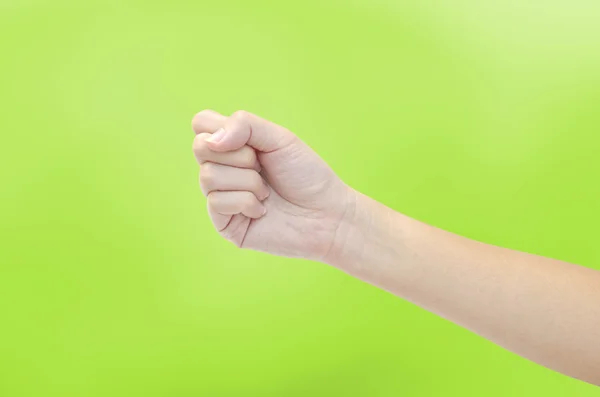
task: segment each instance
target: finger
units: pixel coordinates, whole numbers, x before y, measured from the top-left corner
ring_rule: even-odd
[[[228,191],[224,192],[220,191],[214,191],[208,195],[208,205],[210,210],[223,215],[231,215],[242,214],[250,218],[256,219],[261,217],[266,213],[266,209],[253,193],[249,192],[235,191]]]
[[[267,198],[270,192],[265,182],[262,178],[259,173],[254,170],[233,167],[207,162],[200,168],[200,183],[202,191],[206,196],[215,191],[244,191],[251,192],[261,201]]]
[[[224,217],[228,223],[219,228],[215,222],[214,224],[216,229],[220,232],[223,237],[237,245],[238,247],[242,246],[247,229],[248,229],[249,223],[252,219],[240,214],[235,215],[231,216],[226,216],[214,213],[213,211],[209,211],[211,215],[211,217],[216,216]]]
[[[210,109],[206,109],[201,111],[194,116],[192,120],[192,127],[193,131],[197,134],[204,133],[212,133],[224,126],[227,117],[222,115],[215,111]]]
[[[232,222],[234,217],[238,216],[246,218],[242,215],[223,215],[212,210],[208,207],[208,212],[215,229],[220,232],[224,230],[229,226],[230,226]]]
[[[253,169],[260,171],[260,165],[257,158],[255,150],[246,145],[237,150],[229,152],[216,152],[210,149],[206,140],[211,135],[207,133],[201,133],[195,136],[193,144],[193,149],[197,162],[201,165],[207,162],[217,163],[234,167]]]
[[[246,144],[257,150],[264,152],[271,152],[282,148],[291,143],[296,138],[294,134],[282,127],[245,111],[237,111],[226,120],[222,128],[219,128],[207,141],[211,150],[222,152],[236,150],[242,147]]]

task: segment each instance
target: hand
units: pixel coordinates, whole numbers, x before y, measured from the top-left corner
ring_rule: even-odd
[[[196,158],[200,165],[200,185],[208,200],[208,210],[213,223],[222,236],[241,247],[283,256],[322,260],[330,253],[336,240],[336,232],[354,199],[354,191],[342,182],[331,169],[313,150],[290,131],[247,112],[239,111],[227,117],[210,110],[204,110],[193,118],[192,125],[196,135],[193,146]]]

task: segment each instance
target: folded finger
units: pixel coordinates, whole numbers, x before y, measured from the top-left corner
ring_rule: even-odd
[[[257,158],[256,151],[249,146],[244,146],[234,151],[226,152],[217,152],[210,149],[206,140],[211,135],[208,133],[200,133],[195,136],[193,143],[193,149],[197,162],[201,165],[207,162],[216,163],[236,167],[260,170],[260,166]]]
[[[194,116],[192,120],[192,127],[193,131],[197,134],[204,133],[213,133],[224,125],[227,119],[228,118],[215,111],[210,109],[206,109],[201,111]]]
[[[200,170],[200,184],[204,194],[208,195],[214,191],[244,191],[251,192],[261,201],[267,198],[269,194],[269,188],[258,172],[254,170],[232,167],[208,162],[203,164]]]
[[[250,218],[257,219],[261,217],[266,213],[266,209],[253,193],[241,191],[214,191],[208,195],[208,205],[210,210],[223,215],[231,215],[242,214]]]

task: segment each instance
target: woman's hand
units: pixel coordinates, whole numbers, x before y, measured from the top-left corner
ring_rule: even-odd
[[[214,225],[222,236],[241,247],[289,257],[298,257],[315,260],[323,260],[333,248],[337,231],[345,215],[354,202],[354,191],[344,184],[331,169],[316,153],[289,130],[244,111],[239,111],[228,117],[210,110],[204,110],[193,118],[192,125],[196,135],[193,145],[195,156],[200,165],[200,183],[203,193],[208,197],[208,210]]]

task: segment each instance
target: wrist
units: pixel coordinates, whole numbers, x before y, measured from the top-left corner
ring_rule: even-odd
[[[388,266],[395,266],[405,257],[406,251],[405,244],[414,227],[409,218],[372,199],[352,189],[350,204],[338,228],[335,238],[328,255],[324,258],[324,262],[352,275],[365,279],[375,279],[380,276],[381,268]]]
[[[358,261],[364,248],[365,240],[363,235],[364,230],[361,226],[361,218],[365,218],[365,212],[368,212],[366,200],[368,198],[352,188],[348,187],[347,197],[344,214],[340,220],[335,234],[334,239],[328,252],[323,258],[323,262],[336,267],[340,268],[348,263],[348,258],[353,258]]]

